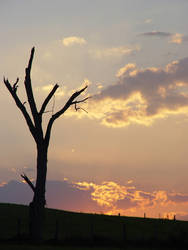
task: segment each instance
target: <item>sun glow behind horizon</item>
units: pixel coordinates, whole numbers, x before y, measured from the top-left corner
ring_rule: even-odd
[[[74,105],[54,124],[48,156],[48,180],[56,180],[52,189],[49,189],[49,204],[55,207],[118,215],[143,216],[144,212],[149,217],[167,216],[171,217],[176,213],[179,218],[187,217],[188,166],[187,162],[188,96],[188,47],[187,18],[188,1],[184,1],[160,0],[156,1],[118,0],[90,1],[84,0],[54,1],[46,0],[45,4],[39,1],[14,0],[16,1],[0,1],[0,25],[2,32],[0,52],[1,58],[0,77],[8,77],[12,84],[19,77],[19,87],[17,92],[26,109],[30,110],[24,90],[24,69],[27,65],[31,47],[36,46],[31,78],[38,108],[55,84],[58,83],[59,88],[49,104],[44,115],[45,122],[64,105],[72,93],[88,84],[87,92],[79,98],[91,97],[86,102],[78,105],[77,112]],[[5,193],[9,186],[14,192],[14,182],[10,184],[11,180],[20,180],[20,173],[25,173],[34,181],[36,177],[36,162],[35,147],[24,120],[3,85],[0,85],[1,124],[0,135],[1,141],[0,190]],[[8,198],[10,202],[15,198],[9,194]],[[58,193],[58,189],[64,192],[62,196]],[[15,199],[20,197],[18,192]]]

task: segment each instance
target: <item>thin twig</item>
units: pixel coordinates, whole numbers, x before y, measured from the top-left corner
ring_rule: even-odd
[[[75,103],[75,109],[76,111],[81,110],[86,111],[84,112],[88,113],[86,110],[80,107],[77,107],[77,103]]]

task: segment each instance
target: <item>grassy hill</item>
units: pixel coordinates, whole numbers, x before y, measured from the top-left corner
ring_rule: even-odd
[[[164,242],[172,244],[182,244],[180,243],[188,244],[188,222],[184,221],[177,221],[162,219],[139,218],[122,216],[112,216],[93,214],[77,213],[52,209],[46,209],[46,221],[44,233],[44,238],[50,243],[54,243],[53,239],[58,239],[59,242],[69,242],[73,245],[86,244],[84,245],[91,244],[94,240],[96,244],[101,245],[105,242],[109,242],[109,245],[117,245],[118,243],[128,242],[131,244],[139,245],[141,243],[147,242],[156,244]],[[10,239],[16,236],[28,236],[28,215],[29,211],[28,206],[12,204],[0,204],[0,241],[6,239]]]

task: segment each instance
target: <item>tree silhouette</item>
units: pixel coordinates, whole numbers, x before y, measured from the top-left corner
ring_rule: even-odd
[[[85,98],[81,100],[75,100],[79,95],[86,90],[87,86],[78,91],[74,92],[62,108],[51,116],[47,124],[45,132],[42,125],[43,119],[43,115],[49,102],[55,93],[59,86],[56,83],[48,95],[45,99],[39,111],[38,111],[33,93],[31,79],[30,75],[35,50],[34,46],[31,51],[28,67],[25,70],[25,79],[24,84],[28,102],[32,114],[29,114],[26,108],[25,103],[21,101],[17,94],[17,90],[19,78],[18,77],[16,81],[12,86],[9,81],[9,80],[4,78],[4,83],[7,88],[12,96],[18,108],[19,108],[23,115],[36,144],[37,152],[37,173],[35,186],[25,174],[20,175],[25,180],[32,190],[34,194],[32,202],[30,204],[30,235],[32,239],[37,240],[42,240],[42,236],[44,219],[44,208],[46,203],[45,196],[46,177],[47,171],[47,160],[48,150],[50,139],[52,127],[55,120],[65,113],[70,106],[74,105],[76,112],[78,109],[77,104],[81,103],[86,101],[89,97]]]

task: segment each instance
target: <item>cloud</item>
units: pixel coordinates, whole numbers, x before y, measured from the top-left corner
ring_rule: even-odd
[[[0,187],[3,187],[8,183],[4,181],[2,182],[0,182]]]
[[[170,193],[169,196],[169,200],[173,202],[178,203],[188,202],[188,195],[183,194],[179,193],[177,193],[173,192],[175,193]]]
[[[94,96],[88,101],[88,105],[84,108],[88,111],[87,117],[94,119],[98,119],[103,125],[111,127],[123,127],[132,124],[138,124],[148,126],[158,119],[163,119],[173,115],[185,114],[186,115],[188,111],[188,58],[185,58],[178,61],[174,61],[170,63],[163,68],[138,68],[136,64],[127,64],[118,71],[117,74],[118,79],[117,83],[102,89],[100,93]],[[77,113],[69,111],[66,115],[77,115],[80,117],[85,116],[84,112]]]
[[[158,31],[150,31],[152,32],[147,32],[139,34],[142,36],[151,37],[166,38],[170,38],[169,43],[181,44],[183,42],[188,41],[188,36],[183,35],[185,34],[177,33],[173,33]]]
[[[69,47],[77,44],[80,45],[85,45],[87,43],[85,39],[81,37],[73,36],[69,37],[67,37],[62,40],[63,45],[67,47]]]
[[[90,198],[90,191],[85,190],[83,191],[75,188],[73,184],[66,179],[63,181],[47,181],[46,189],[47,193],[46,195],[47,203],[47,207],[56,208],[65,210],[76,211],[86,211],[88,212],[97,211],[99,212],[101,208],[97,203]],[[28,204],[32,201],[33,193],[27,184],[13,180],[7,183],[3,182],[0,186],[0,202],[11,203],[24,204]]]
[[[93,189],[92,193],[91,194],[91,198],[95,201],[101,206],[108,207],[113,207],[115,203],[119,200],[124,199],[127,194],[128,196],[128,190],[133,188],[119,185],[117,183],[110,181],[112,182],[102,182],[102,184],[98,185],[94,183],[80,182],[76,183],[76,187],[79,189],[84,190],[88,190]]]
[[[184,40],[185,42],[186,38],[183,34],[177,33],[175,35],[174,33],[171,37],[170,43],[181,44]]]
[[[188,194],[177,193],[175,192],[171,193],[164,190],[148,191],[139,190],[135,185],[121,185],[115,182],[111,181],[105,181],[99,184],[91,182],[79,182],[75,183],[75,187],[83,191],[91,191],[90,196],[92,200],[97,202],[97,203],[101,208],[105,209],[105,213],[110,214],[117,214],[120,212],[125,215],[126,214],[130,214],[134,215],[140,211],[154,212],[155,216],[158,211],[162,211],[162,216],[166,217],[168,213],[169,218],[173,218],[175,214],[179,216],[183,214],[187,215],[187,212],[179,210],[182,204],[186,210],[188,202]]]
[[[144,23],[148,24],[152,22],[152,19],[150,17],[149,19],[145,19],[144,22]]]
[[[34,169],[34,168],[29,167],[25,166],[23,167],[23,171],[30,172],[36,171]]]
[[[12,180],[12,181],[9,182],[4,184],[5,185],[0,186],[0,202],[10,203],[27,204],[31,201],[32,195],[32,193],[30,189],[26,184]]]
[[[108,58],[113,57],[121,57],[125,55],[129,55],[140,50],[139,46],[133,47],[123,46],[119,46],[121,47],[115,47],[99,49],[93,49],[89,50],[89,52],[90,56],[96,59]]]
[[[177,213],[176,216],[179,220],[184,220],[188,221],[188,213],[184,211],[181,211]]]
[[[99,83],[96,84],[96,85],[98,89],[102,89],[104,87],[103,84]]]
[[[148,36],[163,37],[168,37],[172,35],[172,34],[168,32],[154,31],[150,31],[152,32],[147,32],[139,34],[142,36]]]
[[[136,67],[136,65],[132,63],[128,63],[130,64],[127,64],[123,67],[119,69],[116,75],[118,77],[120,77],[127,72],[133,71]]]
[[[143,212],[147,212],[147,215],[157,217],[159,212],[163,216],[170,215],[172,218],[175,213],[179,219],[187,218],[187,214],[188,194],[172,192],[168,192],[164,190],[148,191],[141,190],[134,184],[122,184],[112,181],[105,181],[98,183],[83,181],[72,182],[66,178],[62,181],[53,181],[51,180],[47,181],[47,207],[56,208],[66,210],[98,213],[115,214],[121,213],[122,215],[139,216],[143,215]],[[16,203],[21,204],[28,204],[32,199],[33,194],[28,185],[17,181],[10,181],[9,183],[1,182],[0,189],[0,202]]]
[[[45,95],[46,96],[50,93],[54,86],[54,84],[46,84],[48,85],[39,86],[35,87],[35,90],[41,94],[41,93]],[[62,86],[64,87],[59,86],[59,87],[56,91],[54,96],[60,98],[64,97],[67,93],[66,92],[66,87]]]
[[[92,212],[96,211],[100,211],[100,207],[96,202],[91,199],[91,191],[89,190],[82,190],[75,188],[74,184],[67,180],[63,180],[65,181],[48,181],[46,191],[47,189],[47,203],[48,207],[55,208],[64,209],[62,210],[79,211]]]

